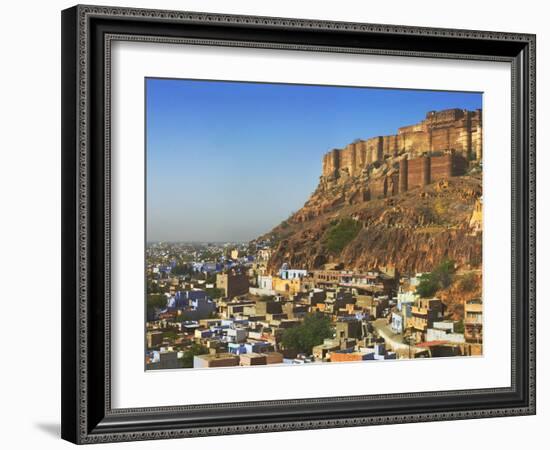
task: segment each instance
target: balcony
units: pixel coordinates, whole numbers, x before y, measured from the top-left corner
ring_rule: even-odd
[[[483,309],[483,305],[481,304],[470,304],[466,303],[464,307],[465,314],[470,313],[477,313],[481,314]]]
[[[424,308],[415,306],[414,305],[411,309],[412,314],[415,315],[422,316],[426,316],[427,318],[428,312],[428,308]]]

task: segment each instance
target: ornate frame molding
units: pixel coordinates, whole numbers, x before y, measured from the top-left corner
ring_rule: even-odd
[[[523,34],[309,20],[90,6],[77,6],[63,12],[64,43],[63,56],[64,110],[63,151],[64,225],[63,278],[63,377],[72,381],[63,391],[63,437],[76,443],[90,443],[292,430],[522,415],[535,414],[535,49],[535,35]],[[512,384],[511,388],[352,397],[364,401],[395,399],[412,402],[427,395],[434,397],[462,397],[482,393],[487,395],[517,393],[519,379],[524,389],[516,404],[504,407],[497,405],[436,412],[423,411],[400,414],[371,414],[353,417],[324,418],[210,426],[170,426],[166,420],[168,414],[182,413],[191,409],[204,411],[239,406],[289,406],[293,404],[327,404],[353,399],[344,397],[237,404],[197,405],[186,407],[148,408],[112,410],[110,400],[110,109],[110,83],[111,43],[116,40],[246,47],[332,52],[344,52],[403,56],[504,61],[512,63],[513,109],[512,132],[513,170],[523,170],[525,189],[513,178],[513,196],[518,197],[512,211],[513,249],[518,244],[522,254],[514,255],[512,263],[513,277],[512,298],[516,300],[516,290],[523,288],[527,295],[514,301],[523,302],[525,323],[519,328],[527,350],[520,361],[516,360],[516,329],[514,333]],[[447,39],[470,40],[473,48],[481,42],[498,42],[509,54],[496,53],[449,52],[412,48],[404,49],[274,42],[258,40],[155,36],[124,32],[92,31],[92,22],[99,19],[124,23],[134,21],[145,27],[154,22],[173,27],[190,25],[212,29],[238,26],[253,34],[260,29],[276,33],[318,30],[345,37],[351,33],[376,37],[381,41],[385,37]],[[98,393],[90,379],[90,366],[98,361],[90,357],[91,344],[97,344],[98,337],[90,338],[97,326],[91,306],[97,271],[103,271],[103,322],[102,326],[104,359],[103,409],[98,405],[93,406],[89,396]],[[103,151],[102,180],[95,178],[92,150],[98,146],[99,138],[94,141],[92,103],[99,94],[95,79],[104,70],[102,103],[104,120],[101,132]],[[164,417],[166,425],[156,428],[142,425],[140,421],[152,414]],[[101,242],[103,266],[91,271],[98,259],[90,256]],[[103,238],[92,243],[90,233],[97,229],[97,221],[103,221]],[[91,207],[92,197],[102,205],[104,217],[97,217],[98,210]],[[104,47],[100,67],[95,59],[98,52],[98,41]],[[117,425],[122,417],[127,424],[129,417],[136,422],[129,427]],[[97,183],[102,183],[100,201],[94,189]],[[525,274],[515,272],[518,259]],[[516,362],[521,366],[521,373],[516,373]],[[511,315],[516,319],[515,307]]]

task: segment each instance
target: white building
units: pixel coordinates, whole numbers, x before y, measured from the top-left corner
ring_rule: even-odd
[[[406,328],[405,321],[403,315],[404,314],[393,312],[392,313],[391,328],[394,333],[399,334],[403,333],[404,329]]]
[[[273,288],[272,277],[270,276],[265,276],[259,275],[258,278],[258,286],[260,290],[272,290]]]
[[[247,337],[248,333],[248,331],[244,328],[231,328],[227,330],[227,335],[228,341],[240,343],[245,341]]]
[[[282,268],[279,272],[279,277],[282,279],[287,280],[300,279],[306,276],[307,276],[307,270],[301,269],[288,269]]]
[[[402,310],[403,305],[411,305],[415,303],[418,299],[419,297],[420,296],[412,291],[400,291],[397,295],[397,308],[399,311],[403,311]]]
[[[453,343],[464,343],[465,339],[463,334],[455,333],[454,328],[455,323],[451,321],[440,321],[438,322],[434,322],[432,328],[427,329],[426,336],[426,341],[447,341]]]
[[[433,328],[428,328],[426,334],[425,338],[427,342],[436,341],[447,341],[453,343],[464,343],[465,339],[463,334],[454,333],[450,333],[444,330]]]

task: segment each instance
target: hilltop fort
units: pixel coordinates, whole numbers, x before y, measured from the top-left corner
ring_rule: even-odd
[[[450,109],[436,112],[432,111],[428,112],[425,119],[418,124],[400,127],[395,135],[373,137],[365,140],[357,140],[342,149],[334,149],[323,156],[323,163],[322,176],[328,179],[333,179],[345,174],[351,176],[359,176],[365,168],[374,163],[380,162],[389,157],[397,157],[404,154],[416,157],[426,153],[453,151],[467,160],[481,160],[482,154],[482,117],[481,110],[471,111],[459,109]]]
[[[482,161],[482,117],[481,110],[471,111],[460,109],[449,109],[436,112],[431,110],[420,123],[399,128],[396,135],[379,136],[363,140],[357,140],[342,149],[334,149],[324,155],[322,165],[321,186],[331,186],[334,182],[344,181],[349,177],[367,177],[369,169],[376,169],[386,162],[397,161],[396,167],[390,167],[369,190],[365,190],[366,199],[372,196],[383,197],[406,191],[410,188],[422,186],[443,179],[464,174],[469,161]]]
[[[261,238],[274,241],[275,247],[270,263],[274,269],[285,262],[302,267],[317,268],[329,263],[339,263],[348,268],[367,269],[380,265],[392,265],[402,270],[429,270],[437,261],[449,257],[461,264],[476,266],[481,262],[481,165],[483,144],[482,110],[449,109],[441,111],[430,111],[420,123],[400,127],[396,134],[356,140],[342,148],[331,150],[323,156],[319,184],[301,209]],[[331,230],[344,220],[350,218],[358,222],[352,237],[337,253],[325,244]]]

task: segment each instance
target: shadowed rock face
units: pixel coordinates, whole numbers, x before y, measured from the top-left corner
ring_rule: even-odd
[[[403,273],[429,271],[445,258],[453,259],[462,267],[479,267],[481,263],[482,238],[480,233],[474,234],[470,228],[470,220],[477,200],[481,195],[481,175],[454,177],[385,198],[377,199],[365,199],[365,180],[353,177],[328,187],[321,182],[304,206],[286,221],[260,239],[270,238],[275,244],[269,267],[273,273],[286,261],[293,267],[316,269],[329,262],[342,263],[346,269],[366,270],[379,266],[393,266]],[[361,230],[337,255],[328,250],[325,242],[327,230],[342,218],[353,218],[361,224]]]

